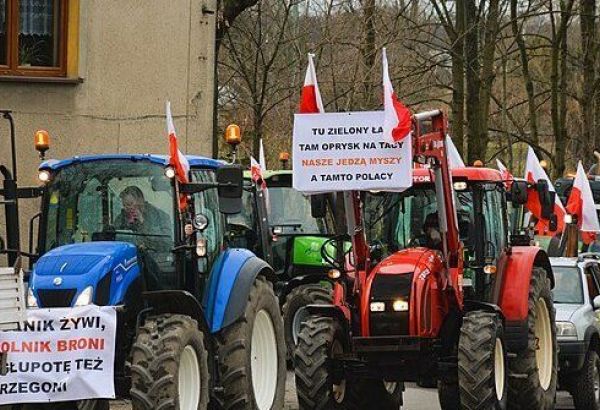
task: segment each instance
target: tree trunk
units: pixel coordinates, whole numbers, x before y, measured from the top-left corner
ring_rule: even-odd
[[[595,20],[596,0],[580,0],[580,7],[581,48],[582,52],[583,78],[581,94],[581,104],[583,121],[582,140],[585,147],[599,146],[600,140],[600,136],[595,134],[594,124],[595,102],[594,95],[596,91],[594,86],[596,82],[595,66],[596,62],[596,27]],[[593,160],[593,152],[589,149],[584,149],[582,153],[587,164]]]
[[[363,86],[364,93],[363,96],[362,108],[367,110],[377,108],[373,106],[373,83],[372,81],[376,55],[376,32],[374,22],[376,7],[375,0],[363,0],[363,7],[365,38],[364,47],[362,47],[362,55],[364,67]]]
[[[495,68],[494,70],[496,45],[499,28],[499,0],[490,0],[488,7],[488,16],[484,32],[484,43],[482,49],[482,56],[481,91],[480,95],[482,105],[479,144],[479,159],[485,162],[487,157],[487,150],[489,139],[488,127],[490,104],[493,84],[495,79]]]
[[[451,48],[452,66],[452,76],[453,92],[451,108],[452,112],[452,136],[458,150],[462,155],[464,148],[464,120],[465,110],[464,91],[465,83],[464,79],[465,75],[464,70],[464,35],[465,31],[464,0],[456,0],[456,10],[455,37]]]
[[[480,139],[481,131],[482,115],[480,93],[481,87],[480,70],[477,11],[475,0],[464,0],[465,10],[465,52],[466,74],[466,107],[468,152],[467,159],[467,163],[472,163],[478,159],[482,159],[482,148]]]
[[[511,0],[510,9],[511,7],[511,24],[513,35],[514,36],[518,47],[522,71],[523,79],[527,96],[530,134],[530,141],[535,145],[539,145],[537,111],[535,97],[535,88],[529,70],[529,59],[525,42],[521,31],[518,24],[518,16],[517,12],[518,6],[518,0]]]
[[[556,31],[555,17],[551,16],[552,30],[552,37],[553,41],[552,45],[551,62],[551,108],[552,126],[555,139],[555,157],[551,158],[554,164],[554,176],[562,176],[565,169],[566,150],[567,142],[566,120],[567,76],[567,31],[570,19],[571,19],[574,0],[568,0],[568,3],[560,2],[561,17]]]

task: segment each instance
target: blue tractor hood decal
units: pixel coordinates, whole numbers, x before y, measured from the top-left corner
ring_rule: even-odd
[[[75,296],[80,294],[87,286],[92,286],[95,294],[98,284],[107,275],[111,275],[110,280],[111,304],[120,302],[115,299],[115,284],[132,282],[131,276],[139,276],[139,271],[136,247],[130,243],[120,242],[86,242],[58,247],[43,255],[36,264],[31,276],[29,285],[40,302],[40,291],[76,290]],[[70,306],[77,297],[73,297],[71,301],[65,301],[65,306]],[[39,307],[44,307],[42,302]]]

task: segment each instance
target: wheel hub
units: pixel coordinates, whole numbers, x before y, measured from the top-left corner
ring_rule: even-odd
[[[264,310],[260,310],[256,315],[253,328],[251,346],[251,362],[252,384],[256,404],[259,410],[267,410],[271,408],[274,403],[278,377],[278,367],[277,344],[275,333],[275,329],[270,314]]]
[[[300,333],[302,323],[304,323],[309,316],[309,312],[305,307],[301,307],[295,312],[292,323],[292,334],[294,345],[298,345],[298,337]]]
[[[332,387],[332,396],[334,401],[339,404],[343,403],[345,397],[346,387],[346,380],[342,379],[338,382],[333,382]],[[340,340],[334,340],[332,344],[331,351],[331,356],[334,358],[343,354],[344,352],[343,347],[339,341]]]
[[[497,337],[495,342],[494,365],[495,388],[498,401],[501,401],[503,398],[505,383],[505,365],[503,347],[501,340]]]
[[[199,367],[197,354],[195,350],[191,345],[187,345],[182,352],[180,359],[178,377],[178,384],[180,408],[182,410],[196,410],[198,407],[200,398],[201,382],[201,376]]]
[[[539,298],[535,305],[535,315],[536,319],[534,329],[534,335],[536,343],[536,351],[535,356],[538,369],[538,375],[541,387],[545,390],[548,390],[552,379],[553,359],[553,347],[551,327],[547,305],[543,298]]]
[[[593,379],[594,385],[594,392],[595,402],[600,405],[600,371],[598,367],[599,366],[595,364],[594,369]]]

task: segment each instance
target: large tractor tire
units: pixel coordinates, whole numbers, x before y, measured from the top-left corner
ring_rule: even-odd
[[[505,410],[507,406],[507,365],[502,322],[497,314],[479,311],[470,312],[464,317],[460,333],[458,355],[458,369],[459,393],[461,409],[468,410]]]
[[[600,410],[600,360],[596,351],[590,350],[587,354],[583,367],[572,381],[570,390],[576,410]]]
[[[377,409],[386,410],[397,410],[403,405],[404,383],[370,379],[345,379],[341,376],[332,374],[331,370],[330,359],[344,354],[348,347],[348,335],[344,334],[342,327],[338,321],[328,317],[311,316],[303,325],[299,336],[299,340],[295,353],[295,371],[296,387],[300,410],[355,410],[371,408],[376,405]]]
[[[147,318],[143,326],[138,329],[138,334],[133,347],[131,374],[132,380],[131,396],[133,410],[167,409],[172,410],[203,410],[207,408],[209,396],[209,374],[203,333],[199,330],[197,322],[188,316],[176,314],[167,314]]]
[[[509,409],[534,409],[539,410],[554,409],[557,381],[557,366],[558,360],[555,321],[555,313],[549,280],[546,272],[543,268],[535,267],[532,273],[528,301],[528,333],[527,348],[509,359]]]
[[[306,284],[293,289],[288,295],[282,309],[282,313],[284,322],[285,338],[287,349],[287,359],[292,361],[295,348],[298,342],[298,337],[302,323],[308,319],[309,313],[305,306],[312,304],[332,304],[332,290],[317,284]]]
[[[331,371],[330,359],[343,355],[348,347],[348,335],[344,334],[342,327],[338,321],[328,317],[311,316],[304,324],[300,333],[299,339],[294,358],[296,387],[300,410],[326,410],[359,409],[360,389],[356,380],[348,380],[334,376]]]
[[[244,314],[235,322],[217,334],[219,358],[218,364],[223,390],[218,396],[219,406],[226,410],[278,410],[283,408],[284,404],[286,369],[283,323],[278,302],[271,285],[264,277],[258,276],[249,294]]]

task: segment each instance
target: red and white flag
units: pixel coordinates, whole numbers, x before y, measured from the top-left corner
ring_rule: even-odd
[[[175,170],[179,182],[184,183],[189,182],[188,177],[190,168],[188,160],[178,147],[178,142],[171,112],[170,102],[167,100],[166,107],[167,128],[169,141],[169,148],[170,154],[169,163]]]
[[[308,56],[308,66],[306,72],[304,84],[301,93],[301,98],[299,112],[303,114],[312,113],[325,113],[318,85],[314,63],[313,59],[314,55],[309,53]]]
[[[466,167],[464,162],[458,150],[453,142],[452,138],[448,134],[446,137],[446,146],[448,158],[449,165],[451,169],[464,168]]]
[[[538,223],[536,227],[540,235],[545,235],[557,232],[562,232],[564,228],[564,217],[566,213],[560,199],[556,194],[555,201],[554,212],[557,218],[557,231],[549,231],[549,221],[542,218],[542,206],[538,195],[536,189],[530,189],[528,193],[527,209],[538,219]],[[525,175],[525,179],[530,183],[536,183],[540,180],[546,181],[551,192],[555,192],[555,188],[540,163],[533,149],[529,146],[528,150]]]
[[[577,216],[578,226],[581,232],[590,232],[595,233],[600,232],[600,225],[596,211],[594,200],[589,181],[581,161],[579,161],[577,172],[567,204],[566,209],[568,213]]]
[[[502,176],[502,179],[506,181],[513,181],[514,177],[503,163],[498,159],[496,159],[497,165],[497,167],[500,172]]]
[[[402,104],[398,99],[394,91],[389,75],[388,62],[385,48],[383,48],[382,54],[384,102],[384,123],[383,127],[384,139],[390,142],[395,142],[402,141],[410,133],[412,126],[412,117],[409,109]]]
[[[514,181],[514,177],[512,174],[502,162],[498,159],[496,159],[497,165],[497,167],[501,174],[501,176],[504,181],[506,188],[510,189],[513,179]]]

